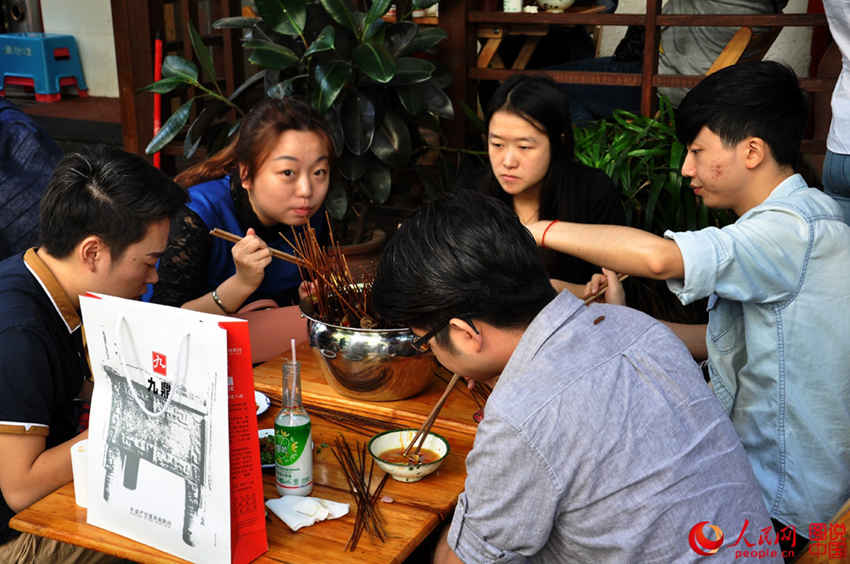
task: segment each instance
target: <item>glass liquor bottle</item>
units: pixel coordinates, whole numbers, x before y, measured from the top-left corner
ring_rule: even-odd
[[[312,475],[313,442],[310,418],[302,404],[300,369],[300,363],[296,362],[293,354],[293,362],[283,362],[282,395],[282,408],[275,420],[275,481],[278,492],[282,495],[293,495],[306,496],[310,494],[313,486]]]

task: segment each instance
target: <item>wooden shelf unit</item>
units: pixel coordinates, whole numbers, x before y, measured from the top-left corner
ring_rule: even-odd
[[[661,0],[646,0],[646,14],[569,13],[507,13],[499,11],[482,11],[476,9],[478,0],[457,0],[441,5],[441,25],[449,34],[449,45],[444,46],[456,56],[446,58],[454,79],[450,89],[450,95],[457,107],[462,100],[470,107],[475,108],[475,87],[472,82],[480,80],[504,80],[515,73],[546,74],[558,82],[636,86],[641,87],[641,113],[648,116],[654,111],[655,91],[659,86],[678,87],[693,87],[703,76],[657,75],[659,28],[667,26],[713,26],[804,27],[827,26],[824,14],[769,14],[763,15],[691,14],[661,15]],[[529,70],[478,68],[477,63],[476,27],[509,24],[538,25],[588,25],[617,26],[640,25],[646,28],[641,74]],[[799,81],[803,88],[811,92],[831,91],[834,81],[824,79],[804,78]],[[466,142],[463,120],[457,119],[449,127],[449,141],[456,146],[464,146]],[[807,142],[806,147],[820,147],[824,141]]]
[[[657,75],[659,28],[663,26],[748,26],[771,27],[826,26],[824,14],[724,15],[661,15],[661,0],[646,0],[646,14],[566,13],[554,14],[545,12],[534,14],[476,10],[479,0],[454,0],[441,3],[439,18],[432,22],[427,18],[419,23],[427,25],[436,24],[447,32],[448,37],[439,47],[439,60],[454,78],[448,92],[455,105],[456,119],[442,122],[450,144],[459,147],[466,146],[466,129],[460,102],[475,108],[475,82],[479,80],[503,80],[515,73],[545,73],[562,82],[640,86],[641,90],[641,113],[649,116],[653,110],[656,88],[660,86],[692,87],[702,76]],[[477,68],[477,27],[509,24],[540,25],[641,25],[647,28],[641,74],[526,70]],[[171,40],[169,34],[184,35],[186,30],[167,26],[163,15],[167,9],[179,15],[183,29],[186,21],[197,21],[198,2],[191,0],[111,0],[117,57],[124,145],[127,150],[142,153],[152,136],[153,95],[136,91],[153,80],[153,39],[157,30],[166,31],[167,47],[192,60],[191,44],[180,37]],[[222,30],[205,35],[204,40],[215,51],[218,79],[226,91],[230,91],[245,78],[238,30]],[[240,0],[208,0],[212,18],[241,14],[242,10]],[[800,80],[802,87],[811,92],[827,92],[834,84],[830,80],[806,78]],[[821,140],[807,146],[817,148],[824,144]]]

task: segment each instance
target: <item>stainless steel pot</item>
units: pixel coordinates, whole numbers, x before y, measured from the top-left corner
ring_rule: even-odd
[[[435,361],[432,352],[419,353],[410,345],[415,335],[408,329],[364,329],[339,326],[323,322],[313,317],[311,304],[301,304],[302,313],[308,322],[308,331],[311,348],[317,359],[327,383],[343,396],[370,401],[392,401],[410,397],[422,392],[430,383],[435,369]]]

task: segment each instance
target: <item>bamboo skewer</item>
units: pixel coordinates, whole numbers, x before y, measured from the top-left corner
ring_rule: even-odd
[[[607,282],[604,282],[599,291],[591,296],[584,300],[584,305],[587,306],[595,301],[605,293],[608,287]],[[630,276],[627,274],[619,274],[617,279],[621,282]]]
[[[371,458],[368,474],[366,468],[367,448],[365,443],[355,443],[356,450],[351,447],[344,437],[340,434],[335,441],[332,451],[343,470],[350,492],[354,498],[357,506],[354,528],[346,546],[346,550],[352,551],[356,549],[357,544],[364,530],[376,537],[383,542],[386,538],[386,533],[384,529],[384,520],[376,504],[386,483],[389,474],[385,474],[377,487],[372,493],[369,492],[371,485],[375,458]]]
[[[300,267],[308,267],[307,263],[302,259],[293,255],[280,251],[271,247],[269,247],[272,256],[274,257],[296,265]],[[241,241],[242,237],[222,229],[218,228],[215,228],[210,231],[210,235],[234,243]]]
[[[454,374],[452,378],[449,382],[443,394],[433,407],[426,420],[420,428],[412,440],[403,451],[402,456],[408,456],[416,441],[419,440],[419,444],[413,453],[414,456],[418,455],[431,428],[439,412],[456,383],[460,377],[458,374]]]
[[[312,228],[308,227],[306,235],[300,235],[293,229],[293,238],[292,242],[282,234],[279,235],[295,250],[297,256],[269,247],[272,257],[297,265],[303,281],[311,279],[319,284],[315,296],[311,291],[311,297],[315,297],[320,314],[326,318],[329,311],[325,287],[338,299],[341,305],[354,315],[358,322],[375,324],[374,319],[366,312],[371,284],[365,283],[362,289],[354,291],[350,290],[356,286],[345,258],[334,241],[331,232],[332,252],[325,252],[319,245]],[[240,242],[242,237],[222,229],[216,228],[210,231],[210,235],[234,243]],[[306,270],[310,276],[305,276],[302,269]],[[362,300],[362,307],[356,307]]]

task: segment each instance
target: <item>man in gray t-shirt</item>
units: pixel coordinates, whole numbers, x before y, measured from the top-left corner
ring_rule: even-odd
[[[737,27],[669,26],[661,30],[659,52],[658,75],[704,75],[738,29]],[[636,113],[640,111],[640,87],[565,83],[561,85],[568,94],[572,122],[578,125],[591,120],[609,117],[615,109],[623,109]],[[788,0],[669,0],[663,4],[662,14],[688,15],[693,14],[769,14],[782,12]],[[600,57],[569,62],[552,68],[552,70],[640,73],[642,64],[643,40],[642,28],[630,28],[623,43],[618,47],[614,57]],[[687,90],[683,88],[664,88],[658,89],[672,100],[674,105],[679,105]],[[768,28],[756,28],[762,32]]]
[[[637,311],[602,303],[588,306],[568,292],[556,295],[536,251],[534,241],[512,211],[497,200],[476,193],[462,192],[426,207],[405,222],[384,251],[374,286],[374,305],[381,318],[411,327],[417,336],[413,347],[432,351],[444,366],[474,382],[498,377],[467,460],[467,479],[449,530],[437,548],[436,562],[514,562],[528,560],[547,562],[689,562],[716,552],[713,561],[726,562],[761,551],[761,562],[781,562],[781,552],[741,442],[682,342],[660,323]]]
[[[659,52],[658,74],[701,75],[707,71],[737,31],[737,27],[706,27],[672,26],[662,30]],[[782,12],[788,0],[670,0],[664,4],[663,13],[668,14],[769,14]],[[670,98],[674,105],[679,105],[687,90],[683,88],[660,88],[662,92]]]

